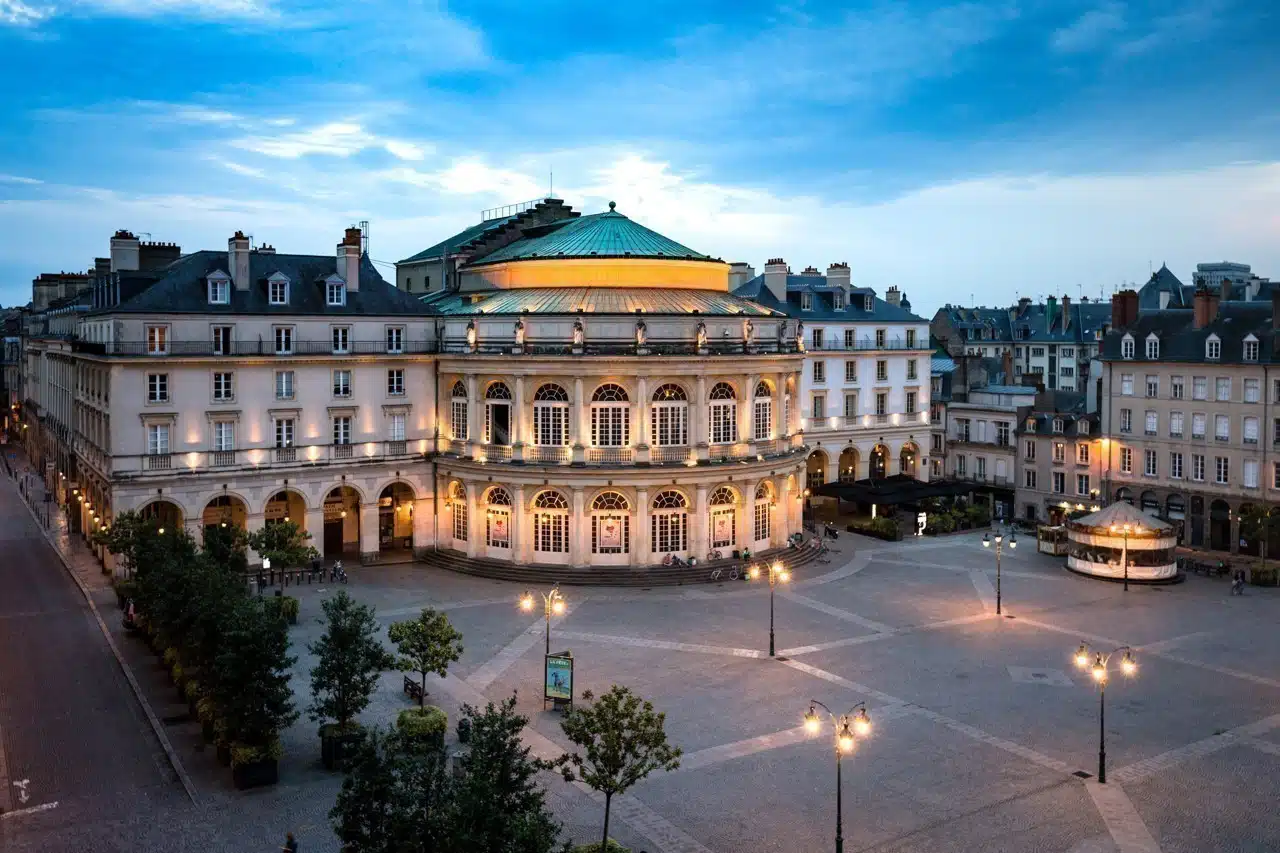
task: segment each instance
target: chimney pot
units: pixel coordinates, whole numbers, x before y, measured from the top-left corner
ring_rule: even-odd
[[[789,269],[782,258],[773,258],[768,261],[764,269],[765,287],[779,303],[785,304],[787,297],[786,292],[787,278],[789,274]]]
[[[246,292],[250,286],[250,241],[241,231],[237,231],[228,241],[228,272],[232,278],[235,289]]]
[[[345,281],[348,292],[359,292],[359,275],[361,256],[361,229],[354,227],[346,228],[343,240],[337,247],[337,273]]]

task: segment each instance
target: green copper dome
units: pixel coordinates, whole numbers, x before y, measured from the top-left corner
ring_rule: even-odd
[[[633,221],[615,210],[615,204],[610,201],[609,212],[563,220],[530,231],[540,232],[517,241],[476,261],[474,266],[514,261],[574,258],[646,258],[680,260],[718,261],[684,246]]]

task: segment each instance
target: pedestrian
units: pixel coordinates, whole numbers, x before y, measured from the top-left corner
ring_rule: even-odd
[[[297,853],[298,849],[298,844],[292,832],[287,832],[285,844],[280,849],[286,853]]]
[[[1241,569],[1234,572],[1231,588],[1231,595],[1243,595],[1243,591],[1245,580],[1245,571]]]

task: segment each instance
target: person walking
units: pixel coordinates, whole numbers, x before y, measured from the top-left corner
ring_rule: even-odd
[[[279,849],[285,853],[298,853],[298,844],[292,832],[287,832],[285,844]]]

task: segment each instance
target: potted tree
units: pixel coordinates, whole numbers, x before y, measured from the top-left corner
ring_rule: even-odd
[[[270,558],[272,566],[281,569],[301,567],[320,555],[318,551],[308,543],[312,536],[292,521],[277,521],[249,534],[247,540],[250,547],[264,558]]]
[[[380,674],[395,666],[395,660],[377,638],[379,627],[372,607],[356,602],[343,590],[324,602],[325,630],[321,638],[309,646],[309,651],[318,658],[311,672],[312,703],[309,709],[310,718],[319,723],[323,763],[326,769],[337,769],[345,764],[346,757],[362,737],[362,729],[354,719],[368,704]]]
[[[419,707],[425,707],[426,677],[431,672],[443,678],[447,673],[448,666],[459,659],[463,649],[461,643],[462,635],[451,624],[446,615],[431,608],[425,608],[417,619],[392,623],[387,633],[399,653],[394,664],[400,671],[411,672],[420,675]]]

